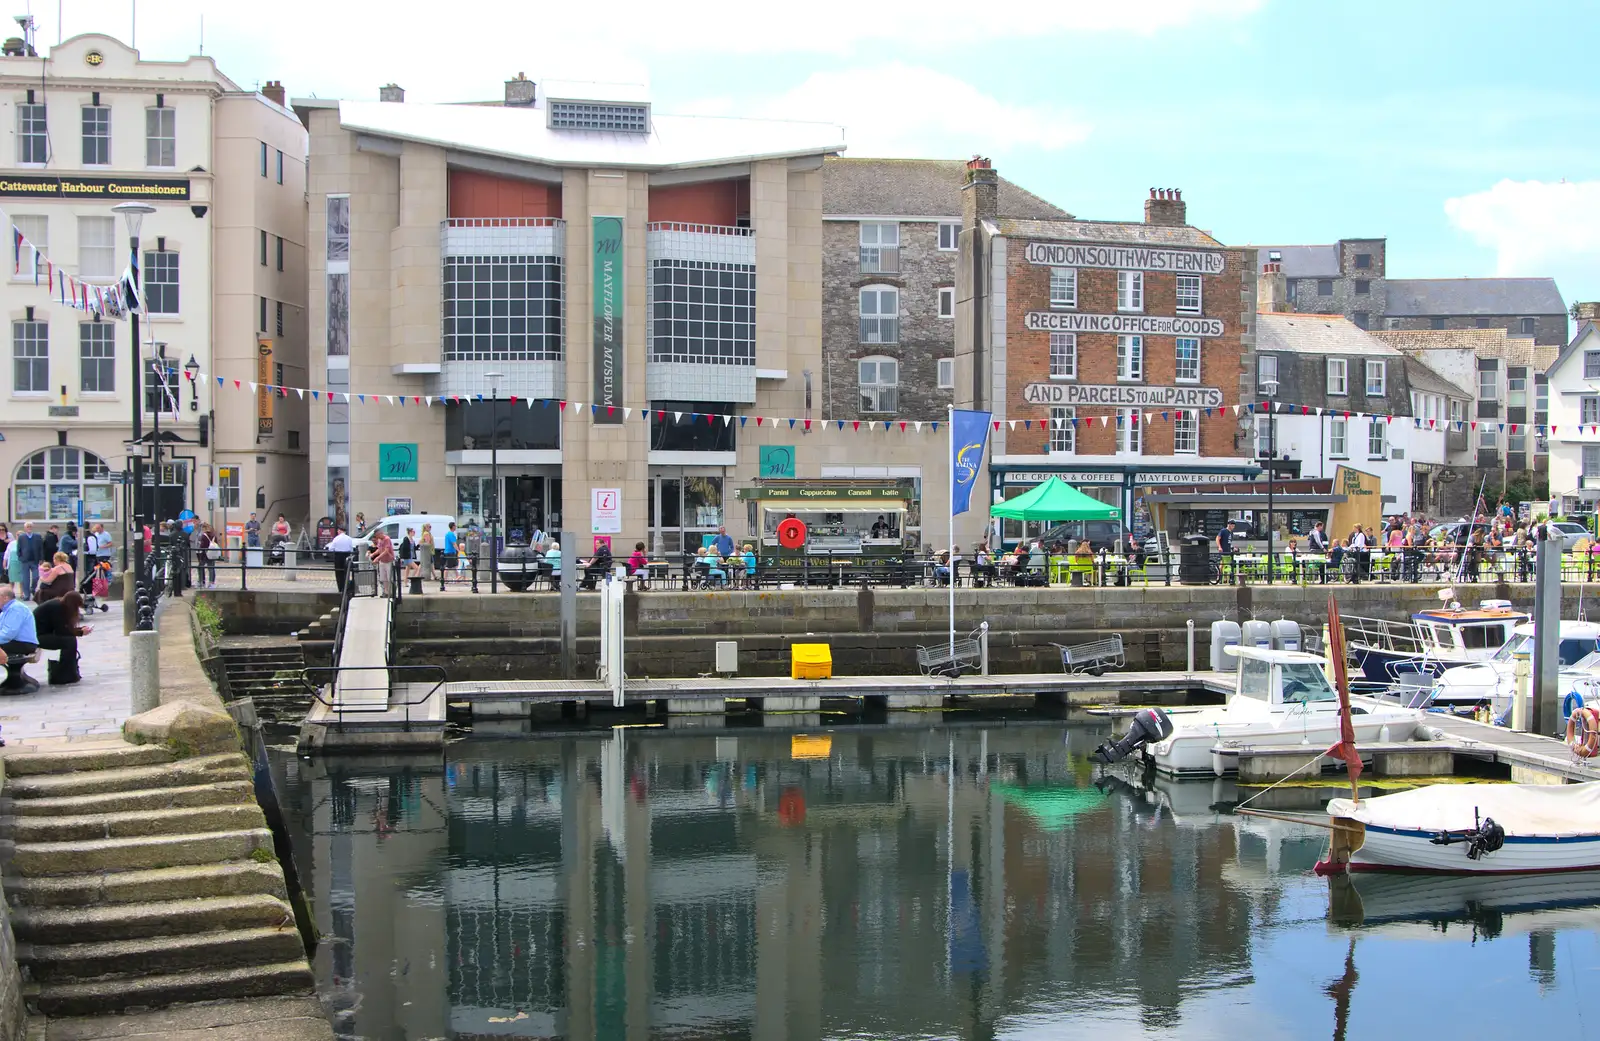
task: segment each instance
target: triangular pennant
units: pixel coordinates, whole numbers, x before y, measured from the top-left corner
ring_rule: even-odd
[[[837,420],[837,429],[842,431],[845,425],[845,421],[841,420]]]
[[[592,417],[597,417],[598,411],[598,404],[590,404],[591,414]]]
[[[787,420],[789,428],[791,429],[795,426],[796,420],[792,418]]]
[[[809,432],[811,426],[812,420],[808,419],[803,421],[803,429],[805,432]]]
[[[1027,419],[1023,421],[1025,426],[1025,430],[1031,430],[1031,419]]]
[[[224,377],[219,376],[215,378],[217,383],[220,388],[224,387]]]
[[[853,421],[852,426],[853,430],[858,432],[860,428],[860,421]],[[791,426],[794,421],[791,420]]]
[[[615,411],[615,406],[608,405],[607,408],[608,417],[614,416]]]
[[[914,425],[916,432],[920,434],[922,429],[922,421],[914,421]]]
[[[931,421],[931,427],[933,432],[937,433],[939,426],[939,421]]]
[[[630,407],[624,407],[623,411],[624,413],[624,420],[631,418],[631,412],[634,410]]]
[[[251,382],[247,384],[252,393],[257,392],[258,386],[255,382]]]
[[[567,402],[564,400],[560,400],[558,403],[560,410],[564,412],[567,407]]]
[[[683,413],[676,410],[673,414],[675,424],[681,424],[682,420]]]
[[[900,430],[903,434],[905,431],[908,423],[902,420],[899,424]]]
[[[1009,429],[1014,432],[1015,431],[1018,420],[1014,419],[1007,420],[1007,422]]]

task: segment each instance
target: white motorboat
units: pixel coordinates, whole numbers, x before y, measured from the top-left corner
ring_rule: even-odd
[[[1337,871],[1342,860],[1350,871],[1406,871],[1452,874],[1510,874],[1600,870],[1600,782],[1564,785],[1472,784],[1437,784],[1365,800],[1334,799],[1327,805],[1335,836],[1333,856],[1318,866],[1318,872]]]
[[[1459,602],[1449,602],[1447,607],[1416,612],[1407,623],[1352,616],[1343,618],[1350,658],[1367,684],[1386,685],[1409,673],[1437,677],[1450,668],[1491,658],[1511,635],[1513,627],[1531,620],[1527,613],[1513,610],[1509,600],[1484,600],[1477,609],[1463,609]],[[1449,601],[1455,590],[1441,590],[1441,597]]]
[[[1515,689],[1516,660],[1531,658],[1535,628],[1532,623],[1518,624],[1507,642],[1487,660],[1448,669],[1434,683],[1429,701],[1433,706],[1450,709],[1469,709],[1487,705],[1491,718],[1499,719],[1508,714]],[[1600,624],[1584,621],[1562,621],[1560,625],[1558,651],[1561,675],[1560,690],[1588,689],[1585,679],[1595,679],[1596,670],[1584,660],[1600,650]]]
[[[1162,771],[1172,775],[1213,774],[1220,776],[1236,770],[1238,749],[1247,746],[1258,748],[1305,747],[1308,760],[1340,740],[1341,719],[1338,698],[1324,671],[1325,659],[1309,653],[1234,646],[1227,649],[1238,656],[1237,691],[1222,705],[1171,717],[1172,733],[1144,746],[1144,757]],[[1352,719],[1357,740],[1367,742],[1409,739],[1424,717],[1422,711],[1367,697],[1352,697]]]

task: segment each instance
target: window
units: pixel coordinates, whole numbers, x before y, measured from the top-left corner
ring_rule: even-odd
[[[268,236],[266,230],[258,230],[258,236],[259,240],[258,247],[258,261],[261,266],[268,266]]]
[[[1076,334],[1069,332],[1058,332],[1054,331],[1049,333],[1049,375],[1051,379],[1077,379],[1077,355]]]
[[[1464,420],[1465,412],[1465,403],[1458,399],[1451,399],[1450,404],[1450,419],[1451,423],[1457,423]]]
[[[259,142],[259,175],[264,178],[268,176],[268,154],[269,150],[266,142]]]
[[[1386,321],[1386,327],[1390,330],[1398,330],[1402,328],[1402,321],[1398,318],[1388,318]]]
[[[1527,377],[1525,368],[1509,368],[1508,372],[1507,387],[1507,407],[1512,408],[1527,408]]]
[[[1600,477],[1600,445],[1587,444],[1582,446],[1582,473],[1584,477]]]
[[[860,360],[858,364],[860,399],[860,411],[866,413],[894,413],[897,409],[898,385],[898,362],[892,358],[871,357]]]
[[[1359,328],[1364,330],[1370,328],[1370,316],[1368,312],[1362,311],[1353,312],[1352,319],[1354,324]]]
[[[42,262],[48,248],[48,218],[44,216],[13,216],[11,222],[24,241],[18,243],[13,232],[13,247],[14,273],[12,277],[16,279],[36,280],[45,274],[42,265],[36,265],[36,260]]]
[[[554,361],[563,357],[563,259],[552,255],[446,256],[443,279],[444,358],[448,361]],[[732,271],[714,270],[736,266],[657,260],[652,271],[651,356],[663,360],[689,360],[692,347],[696,361],[718,360],[720,346],[707,355],[708,344],[721,344],[721,305],[718,301],[723,276],[732,277]],[[335,353],[334,337],[337,330],[337,353],[348,354],[348,274],[330,275],[329,354]],[[335,247],[332,202],[330,198],[329,266]],[[338,329],[334,330],[334,290],[338,290]],[[753,275],[742,274],[748,292]],[[345,223],[345,254],[348,258],[348,227]],[[348,198],[339,199],[348,217]]]
[[[351,216],[349,195],[340,195],[327,197],[326,218],[326,251],[330,269],[337,264],[346,272],[349,259]]]
[[[77,503],[82,500],[85,521],[114,521],[116,514],[116,488],[108,482],[109,472],[104,461],[98,456],[69,447],[51,447],[25,458],[15,471],[13,517],[18,520],[53,521],[76,521]]]
[[[937,383],[938,389],[954,389],[954,358],[940,358],[937,362]]]
[[[1429,328],[1433,330],[1442,330],[1446,328],[1445,318],[1441,317],[1434,317],[1429,319]]]
[[[276,335],[280,337],[284,336],[285,330],[285,305],[281,300],[275,303],[276,315]]]
[[[958,249],[961,227],[960,223],[942,222],[938,226],[938,250],[943,251],[954,251]]]
[[[898,259],[898,223],[886,223],[864,222],[860,225],[859,244],[860,270],[864,273],[894,273],[900,270]]]
[[[144,370],[144,411],[177,414],[179,398],[179,370],[171,360],[155,359],[147,363]]]
[[[87,165],[110,165],[110,110],[108,106],[91,105],[82,107],[82,164]]]
[[[179,313],[180,299],[179,288],[179,253],[172,251],[147,251],[144,255],[143,287],[146,305],[151,314],[174,315]]]
[[[1051,427],[1048,451],[1053,454],[1070,454],[1075,452],[1075,407],[1052,406],[1050,410],[1050,423]]]
[[[49,155],[48,142],[46,108],[45,104],[24,103],[17,106],[18,119],[17,140],[17,162],[25,164],[42,164],[48,162]]]
[[[1050,304],[1052,308],[1075,308],[1077,304],[1077,271],[1073,268],[1053,267],[1050,271]]]
[[[1202,281],[1200,276],[1192,275],[1177,275],[1176,307],[1177,313],[1198,314],[1202,309]]]
[[[1273,456],[1275,451],[1273,421],[1271,415],[1257,415],[1255,419],[1255,454],[1257,458],[1269,458]]]
[[[1499,395],[1498,368],[1480,368],[1478,372],[1478,398],[1483,401],[1499,401]]]
[[[13,322],[14,388],[15,393],[48,393],[50,389],[48,366],[48,323],[41,321],[24,320]]]
[[[1356,279],[1354,282],[1354,293],[1357,295],[1370,295],[1370,280],[1364,279]]]
[[[1479,449],[1498,451],[1498,427],[1492,423],[1480,423],[1478,428],[1479,432]]]
[[[280,150],[276,150],[275,157],[275,179],[277,184],[282,185],[284,182],[284,153]]]
[[[955,295],[954,287],[938,287],[938,316],[942,318],[953,318],[954,313]]]
[[[163,107],[146,109],[147,165],[153,167],[172,167],[176,166],[175,145],[175,127],[176,109]]]
[[[1174,415],[1173,430],[1175,454],[1198,454],[1199,442],[1199,434],[1198,413],[1192,410],[1178,410]]]
[[[1507,453],[1525,453],[1527,448],[1525,427],[1519,426],[1516,433],[1508,431],[1507,438]]]
[[[220,469],[226,472],[220,472],[216,482],[218,507],[224,509],[240,509],[241,466],[234,465]]]
[[[1489,318],[1480,317],[1475,319],[1475,328],[1490,328]]]
[[[117,255],[115,217],[78,217],[79,265],[79,276],[85,279],[114,279]]]
[[[1548,413],[1549,395],[1549,387],[1546,377],[1540,373],[1535,373],[1535,413],[1542,419]]]
[[[899,339],[898,304],[898,290],[892,287],[871,286],[860,289],[860,340],[864,343],[897,343]]]
[[[1354,265],[1357,270],[1369,270],[1372,266],[1372,255],[1367,253],[1359,253],[1354,255]]]
[[[1330,416],[1328,420],[1328,455],[1333,458],[1347,458],[1347,434],[1348,420],[1341,416]]]
[[[1600,351],[1586,351],[1584,355],[1584,365],[1583,378],[1588,379],[1600,379]]]
[[[1374,460],[1387,458],[1388,454],[1386,437],[1387,431],[1387,424],[1385,420],[1375,417],[1368,420],[1368,450],[1369,458]]]
[[[1141,412],[1136,409],[1118,409],[1116,415],[1117,432],[1116,447],[1117,453],[1137,454],[1141,453],[1141,433],[1139,423]]]
[[[284,240],[281,235],[276,238],[276,270],[282,273],[285,269],[284,262]]]
[[[1333,295],[1333,281],[1330,279],[1319,279],[1317,282],[1317,295],[1320,297],[1328,297]]]
[[[264,333],[268,330],[268,300],[263,296],[258,298],[258,331]]]
[[[1348,392],[1348,381],[1347,377],[1348,363],[1346,359],[1336,358],[1328,358],[1326,364],[1326,393],[1331,396],[1346,396]]]
[[[1118,381],[1143,381],[1143,352],[1142,337],[1137,335],[1118,335],[1117,376]]]
[[[1138,271],[1127,271],[1119,270],[1117,274],[1118,293],[1117,307],[1119,311],[1143,311],[1143,273]]]
[[[1383,397],[1386,392],[1386,362],[1379,360],[1369,360],[1365,361],[1365,383],[1367,396]]]
[[[108,394],[115,392],[115,334],[118,324],[111,322],[80,322],[80,387],[82,392]]]
[[[1522,317],[1519,321],[1519,327],[1521,335],[1532,336],[1536,334],[1536,327],[1537,325],[1535,317]]]
[[[1278,358],[1273,355],[1258,355],[1257,364],[1257,392],[1270,397],[1276,395],[1279,388],[1278,383]]]
[[[300,432],[295,430],[291,430],[287,432],[287,447],[291,450],[297,450],[301,448],[300,436]]]
[[[1200,340],[1196,338],[1188,338],[1180,337],[1175,340],[1175,383],[1198,383],[1200,379]]]

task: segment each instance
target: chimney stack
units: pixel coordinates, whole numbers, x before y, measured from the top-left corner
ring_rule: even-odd
[[[268,81],[259,92],[269,100],[281,106],[286,106],[286,93],[281,81]]]
[[[1186,204],[1182,201],[1181,190],[1151,188],[1149,197],[1144,204],[1144,222],[1148,225],[1173,226],[1184,226],[1188,223],[1186,217]]]
[[[518,72],[515,78],[505,81],[504,102],[506,106],[531,107],[535,104],[536,92],[536,83],[528,79],[523,72]]]
[[[380,87],[379,96],[380,102],[404,103],[405,90],[396,84],[390,83]]]
[[[1257,312],[1262,313],[1286,313],[1290,311],[1287,289],[1287,281],[1278,262],[1269,262],[1263,265],[1258,281],[1258,289]]]
[[[1600,302],[1576,302],[1574,306],[1574,313],[1577,321],[1600,321]]]
[[[966,174],[963,186],[963,224],[969,228],[975,227],[979,221],[998,219],[998,173],[993,168],[988,157],[975,156],[966,163]]]

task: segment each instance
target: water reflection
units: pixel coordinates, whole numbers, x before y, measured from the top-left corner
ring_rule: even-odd
[[[281,790],[324,940],[315,965],[342,1037],[389,1041],[510,1037],[601,1039],[664,1037],[728,1038],[1233,1037],[1241,1028],[1265,1037],[1387,1036],[1417,1003],[1442,981],[1395,965],[1398,953],[1454,962],[1498,993],[1516,1025],[1572,1026],[1570,1002],[1528,1009],[1559,982],[1556,936],[1568,961],[1598,965],[1593,932],[1600,883],[1588,883],[1554,920],[1531,925],[1525,955],[1506,942],[1508,918],[1543,910],[1478,892],[1357,886],[1365,902],[1356,916],[1308,872],[1323,847],[1318,830],[1225,813],[1236,797],[1232,783],[1150,783],[1132,774],[1101,778],[1086,758],[1105,730],[1057,725],[943,729],[858,728],[811,740],[748,732],[718,737],[636,729],[562,740],[470,741],[451,746],[448,762],[278,759]],[[1482,1026],[1455,994],[1415,1029]],[[1473,924],[1471,908],[1500,907],[1496,930]],[[1434,916],[1424,938],[1387,931]]]

